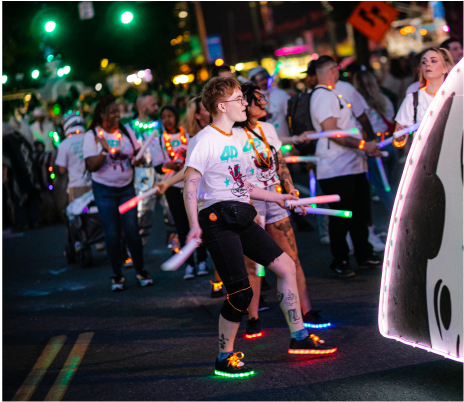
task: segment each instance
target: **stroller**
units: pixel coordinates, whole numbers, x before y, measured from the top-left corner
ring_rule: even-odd
[[[65,255],[69,264],[74,263],[77,261],[82,268],[90,267],[93,263],[93,259],[90,245],[104,241],[104,231],[93,195],[93,190],[76,199],[66,208],[66,212],[68,235],[68,242],[65,246]]]

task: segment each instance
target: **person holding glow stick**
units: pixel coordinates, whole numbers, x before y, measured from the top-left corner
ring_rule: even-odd
[[[435,95],[453,67],[454,63],[449,51],[443,48],[439,48],[433,47],[423,52],[421,60],[420,75],[419,81],[420,85],[419,91],[407,95],[404,99],[395,118],[396,122],[395,132],[422,121],[427,110]],[[409,134],[393,140],[393,145],[399,148],[405,147],[408,142]],[[410,145],[405,150],[407,154]]]
[[[125,280],[121,270],[121,227],[124,232],[129,250],[133,259],[138,284],[144,287],[154,284],[144,267],[143,246],[139,231],[137,219],[137,209],[132,209],[121,216],[117,207],[136,196],[133,181],[133,166],[142,162],[134,163],[133,157],[139,149],[134,133],[120,124],[120,111],[112,94],[100,98],[95,110],[90,128],[84,135],[83,154],[87,170],[91,172],[93,192],[104,229],[106,250],[114,273],[111,286],[112,291],[124,290]]]
[[[367,167],[367,156],[380,157],[382,153],[375,142],[368,142],[350,137],[322,138],[317,141],[316,156],[321,157],[317,165],[317,179],[324,194],[338,194],[341,198],[341,202],[328,204],[331,209],[353,211],[352,219],[344,219],[333,216],[329,217],[329,232],[331,251],[334,259],[330,267],[338,277],[347,278],[355,275],[349,265],[349,249],[346,238],[349,231],[354,245],[355,256],[359,266],[367,267],[375,267],[380,265],[381,261],[379,257],[374,254],[372,246],[368,241],[368,223],[371,218],[371,214],[369,184],[366,177]],[[343,98],[339,97],[333,89],[340,73],[334,60],[329,56],[322,56],[317,60],[315,65],[318,82],[315,90],[319,87],[326,88],[315,92],[311,100],[310,109],[311,117],[314,127],[318,131],[324,131],[340,129],[349,130],[356,126],[355,119]]]
[[[243,153],[252,167],[248,181],[258,187],[268,191],[279,193],[284,189],[287,194],[299,195],[299,191],[295,189],[291,176],[280,148],[282,144],[272,124],[257,121],[266,115],[265,105],[268,103],[257,85],[251,84],[244,84],[241,89],[247,104],[247,121],[235,123],[239,127],[236,131],[237,136],[240,140],[243,148]],[[289,217],[289,212],[275,203],[256,200],[252,202],[258,213],[265,221],[265,229],[276,242],[292,259],[295,264],[298,290],[304,325],[321,327],[330,325],[329,321],[323,318],[318,311],[312,310],[311,304],[306,284],[306,279],[299,259],[295,236]],[[255,264],[251,259],[244,257],[250,282],[254,295],[248,310],[249,314],[246,330],[246,335],[255,335],[261,332],[258,314],[261,285],[261,277],[256,275]]]
[[[243,154],[241,143],[232,130],[233,123],[247,120],[246,111],[247,101],[243,96],[238,82],[234,79],[216,77],[209,81],[203,90],[202,103],[213,117],[213,123],[198,133],[189,143],[185,165],[184,200],[190,224],[190,231],[187,237],[187,242],[193,239],[202,239],[212,258],[228,293],[220,314],[219,325],[219,354],[215,364],[215,374],[229,377],[254,375],[254,371],[241,361],[245,355],[240,352],[234,353],[234,342],[239,325],[251,301],[253,294],[244,261],[243,254],[260,265],[267,266],[276,273],[278,280],[277,287],[278,299],[291,333],[290,353],[326,355],[333,354],[337,348],[322,342],[317,336],[308,334],[299,311],[299,296],[294,262],[277,244],[266,231],[254,222],[257,210],[249,203],[251,199],[274,202],[283,207],[285,200],[298,199],[294,195],[269,192],[246,181],[251,168]]]
[[[178,172],[182,171],[185,161],[186,150],[190,137],[185,131],[183,127],[179,125],[179,117],[176,107],[169,105],[165,105],[161,110],[160,116],[165,130],[158,140],[153,148],[152,155],[152,162],[157,173],[164,174],[163,180],[167,180]],[[182,191],[183,183],[178,183],[168,189],[164,192],[176,227],[181,247],[185,245],[186,241],[186,237],[189,231],[189,224],[183,200]],[[208,271],[206,263],[207,255],[206,250],[202,245],[196,251],[198,263],[198,269],[195,274],[195,260],[193,254],[188,258],[184,276],[185,280],[192,279],[196,276],[208,275]]]

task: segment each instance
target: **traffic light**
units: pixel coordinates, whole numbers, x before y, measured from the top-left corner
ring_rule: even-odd
[[[33,79],[37,79],[38,78],[40,74],[39,70],[34,70],[31,74],[31,75]]]
[[[45,24],[44,28],[46,32],[51,33],[56,27],[56,23],[53,21],[49,21]]]
[[[121,16],[121,21],[123,24],[127,24],[131,22],[133,19],[133,14],[130,12],[124,12]]]

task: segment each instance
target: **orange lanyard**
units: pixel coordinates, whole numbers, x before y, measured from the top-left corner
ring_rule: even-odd
[[[271,165],[271,161],[270,154],[271,154],[270,147],[265,136],[260,124],[258,122],[257,127],[259,128],[261,136],[264,141],[266,148],[267,156],[266,160],[262,157],[255,147],[254,142],[252,138],[250,133],[246,127],[244,127],[244,129],[248,137],[249,142],[252,146],[255,152],[256,156],[256,158],[260,160],[268,167]]]
[[[171,135],[164,131],[163,136],[165,146],[168,153],[172,160],[176,154],[173,149],[171,143]],[[183,144],[187,144],[187,138],[186,138],[184,129],[180,126],[179,128],[180,132],[181,143]]]

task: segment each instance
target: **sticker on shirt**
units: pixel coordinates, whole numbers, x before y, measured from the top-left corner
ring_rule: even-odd
[[[240,173],[240,164],[235,164],[233,168],[229,166],[228,168],[231,175],[233,179],[233,182],[231,191],[234,196],[239,197],[243,197],[249,195],[244,185],[244,176]],[[226,187],[229,187],[231,180],[227,178],[225,181]]]

